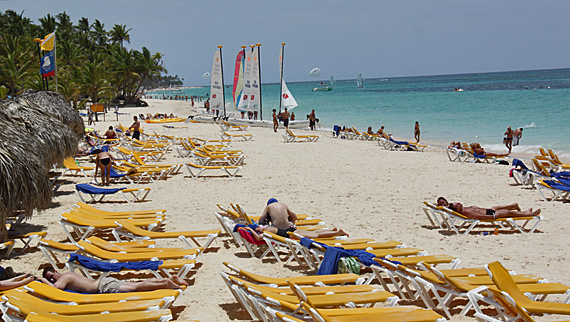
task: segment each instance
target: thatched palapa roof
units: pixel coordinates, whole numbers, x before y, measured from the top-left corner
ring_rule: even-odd
[[[53,192],[48,173],[53,164],[61,164],[63,159],[76,154],[78,143],[83,136],[83,122],[80,116],[61,98],[56,94],[40,92],[35,92],[11,101],[0,102],[0,240],[5,237],[5,222],[6,216],[19,209],[24,210],[27,216],[31,216],[34,209],[45,209],[50,206]]]

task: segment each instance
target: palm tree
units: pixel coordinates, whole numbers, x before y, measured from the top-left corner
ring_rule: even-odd
[[[139,68],[137,60],[139,53],[136,51],[131,50],[127,51],[126,49],[118,47],[114,47],[111,54],[113,58],[111,62],[116,89],[120,93],[125,96],[125,103],[133,103],[135,94],[136,94],[135,90],[140,79],[140,75],[138,74]]]
[[[99,101],[99,96],[104,95],[113,89],[109,84],[106,77],[105,72],[104,61],[100,60],[91,60],[82,66],[82,72],[83,80],[82,78],[83,89],[90,97],[92,102],[95,103]]]
[[[54,17],[49,14],[48,13],[45,17],[41,18],[38,19],[40,23],[42,32],[41,37],[45,36],[46,35],[55,31],[57,25],[55,17]]]
[[[71,20],[69,15],[64,11],[63,13],[60,13],[56,15],[57,21],[58,19],[57,26],[57,30],[60,37],[60,39],[70,37],[73,29],[73,24]]]
[[[89,19],[85,17],[82,17],[82,18],[78,20],[78,22],[77,26],[74,26],[74,29],[78,32],[82,34],[89,34],[90,30],[91,32],[91,27],[89,23]]]
[[[139,72],[141,79],[135,93],[138,93],[143,83],[148,80],[152,80],[161,75],[161,73],[167,73],[166,69],[163,65],[162,54],[160,53],[151,54],[150,50],[146,47],[142,47],[142,52],[138,55],[137,59],[139,66]]]
[[[92,25],[92,27],[91,36],[94,42],[100,47],[102,47],[106,45],[107,41],[107,32],[106,32],[104,27],[104,23],[101,23],[97,18]]]
[[[120,47],[123,48],[123,40],[130,44],[130,38],[129,31],[133,29],[132,28],[126,29],[126,25],[121,25],[115,24],[112,30],[110,31],[109,32],[109,36],[110,40],[114,43],[119,43]]]

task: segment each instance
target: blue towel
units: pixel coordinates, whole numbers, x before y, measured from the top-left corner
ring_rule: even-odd
[[[324,275],[337,274],[338,270],[338,263],[341,257],[349,256],[344,249],[337,247],[327,247],[327,250],[319,268],[317,275]]]
[[[76,184],[76,189],[84,193],[89,194],[113,194],[120,190],[127,189],[125,188],[98,188],[88,184]]]
[[[164,261],[144,261],[132,262],[112,263],[100,261],[93,259],[75,253],[71,253],[69,260],[71,262],[77,262],[88,269],[93,270],[105,272],[109,271],[114,272],[118,272],[124,269],[137,270],[151,270],[156,271],[163,262]]]
[[[236,224],[234,227],[233,232],[237,232],[238,227],[239,228],[243,228],[248,227],[254,230],[258,227],[258,225],[254,223],[252,224],[250,224],[246,226],[247,225],[240,224]]]
[[[410,143],[406,141],[397,141],[391,138],[389,140],[394,143],[398,144],[399,145],[408,145],[409,147]]]
[[[561,183],[565,185],[570,186],[570,179],[562,177],[558,177],[560,178],[557,178]]]
[[[114,170],[114,168],[111,168],[110,173],[110,177],[113,178],[121,178],[125,176],[127,174],[125,173],[119,173]]]
[[[515,158],[514,160],[513,158],[512,165],[514,167],[519,166],[523,169],[525,170],[529,170],[524,164],[521,160]]]
[[[551,176],[557,178],[563,178],[570,177],[570,173],[569,171],[565,171],[559,172],[550,171]]]
[[[545,180],[544,182],[551,187],[557,189],[570,192],[570,186],[564,184],[553,180]]]
[[[312,239],[304,237],[300,240],[301,245],[310,249],[312,248],[312,244],[315,243]]]
[[[480,155],[475,152],[473,154],[475,158],[486,158],[486,156],[484,155]]]

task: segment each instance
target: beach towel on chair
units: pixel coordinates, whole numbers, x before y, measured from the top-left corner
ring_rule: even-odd
[[[74,253],[70,254],[69,262],[76,262],[80,264],[86,268],[90,270],[100,271],[105,272],[109,271],[114,272],[118,272],[124,269],[137,270],[152,270],[154,271],[158,270],[159,266],[163,264],[163,261],[144,261],[130,262],[112,263],[100,261],[93,259]]]
[[[408,145],[408,146],[410,145],[409,142],[405,141],[397,141],[391,138],[389,140],[394,143],[400,145]]]
[[[76,188],[80,191],[87,194],[113,194],[117,192],[118,191],[125,189],[126,188],[100,188],[87,184],[76,184]]]
[[[529,170],[524,164],[521,160],[515,158],[514,160],[513,158],[512,165],[513,167],[517,167],[518,166],[525,170]]]
[[[110,173],[110,178],[121,178],[125,176],[127,174],[125,173],[120,173],[116,172],[113,168],[111,168]]]
[[[242,227],[238,227],[237,230],[241,237],[245,239],[248,243],[256,245],[263,245],[267,243],[263,240],[258,240],[254,238],[251,231],[247,230]]]

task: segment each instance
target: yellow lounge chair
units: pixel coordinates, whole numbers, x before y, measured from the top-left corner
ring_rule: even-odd
[[[284,134],[282,134],[285,143],[298,142],[303,142],[301,141],[310,142],[316,142],[321,137],[318,135],[298,135],[294,134],[291,130],[287,129],[286,130]]]
[[[115,222],[119,227],[113,230],[114,235],[117,240],[121,240],[122,237],[132,240],[141,240],[148,239],[152,240],[157,239],[170,239],[177,238],[181,240],[188,248],[199,247],[206,249],[209,247],[214,240],[221,232],[220,230],[187,231],[182,231],[160,232],[142,229],[133,224],[132,221],[124,220],[119,220]],[[196,238],[207,238],[207,240],[202,247]],[[194,244],[194,245],[189,241],[191,240]]]
[[[10,231],[9,229],[8,233],[8,237],[9,241],[15,242],[16,241],[20,241],[23,245],[18,252],[14,252],[16,256],[21,255],[30,245],[33,241],[37,238],[41,239],[47,235],[47,231],[32,232],[24,233],[19,233],[15,231]],[[9,245],[8,243],[8,247],[11,253],[13,251],[14,246],[15,248],[15,244]]]
[[[202,248],[178,250],[151,252],[113,252],[107,251],[85,241],[79,241],[77,244],[81,251],[92,256],[105,260],[116,260],[117,262],[134,261],[162,260],[179,259],[195,259],[198,254],[203,250]]]
[[[242,168],[242,166],[234,166],[230,165],[218,166],[213,166],[199,165],[192,163],[188,162],[184,164],[184,165],[191,178],[197,178],[201,176],[204,171],[219,170],[226,174],[230,177],[237,177],[239,172]]]
[[[94,167],[89,166],[91,167],[78,166],[75,162],[74,158],[73,157],[69,157],[63,160],[63,166],[67,169],[61,174],[64,175],[68,172],[73,172],[73,175],[77,176],[80,174],[87,178],[93,176],[90,174],[88,175],[86,171],[92,171],[96,168]]]
[[[61,290],[43,283],[34,281],[22,287],[24,290],[37,297],[51,301],[64,303],[72,305],[92,304],[97,303],[122,302],[139,301],[143,300],[160,299],[164,301],[164,305],[160,308],[168,308],[182,292],[182,290],[174,289],[161,289],[152,291],[136,292],[115,293],[95,294],[89,294],[73,293]]]
[[[113,322],[120,321],[125,322],[166,321],[170,321],[172,317],[171,311],[168,309],[149,311],[125,312],[102,314],[92,314],[68,316],[53,314],[44,311],[38,312],[32,308],[28,307],[26,321],[33,322],[51,322],[55,321],[62,322],[83,322],[87,321],[108,322]]]
[[[1,297],[12,305],[19,308],[22,315],[26,315],[31,311],[42,311],[60,315],[76,315],[95,314],[119,312],[128,312],[152,310],[156,310],[164,305],[164,300],[160,299],[154,299],[135,301],[110,303],[112,302],[75,305],[63,304],[44,300],[34,296],[21,289],[16,289],[7,292]]]
[[[167,211],[164,209],[159,209],[141,210],[119,211],[108,211],[93,207],[94,206],[81,202],[77,202],[73,207],[84,210],[91,213],[105,215],[118,215],[129,214],[133,215],[144,214],[156,214],[158,215],[163,214]]]
[[[82,240],[90,236],[99,230],[112,229],[117,228],[116,218],[110,219],[99,218],[88,214],[87,215],[77,211],[70,211],[70,212],[62,214],[60,220],[60,225],[71,242]],[[159,218],[153,218],[149,219],[139,219],[130,221],[134,224],[138,226],[148,227],[150,229],[155,229],[163,220]]]
[[[253,135],[254,134],[231,134],[227,132],[222,132],[221,137],[223,140],[232,139],[240,139],[244,141],[249,141],[252,139]]]
[[[513,279],[513,278],[500,262],[496,261],[485,266],[490,276],[498,289],[505,292],[510,295],[515,302],[531,314],[551,314],[570,315],[570,304],[564,303],[555,303],[535,301],[528,298],[521,290]]]

